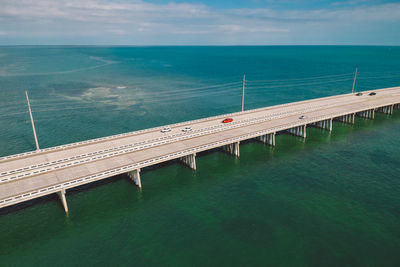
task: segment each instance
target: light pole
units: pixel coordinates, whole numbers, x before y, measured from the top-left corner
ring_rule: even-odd
[[[26,90],[25,92],[28,105],[28,109],[29,109],[30,116],[33,132],[36,145],[36,149],[37,151],[40,150],[37,137],[35,127],[33,118],[29,100],[28,93]]]
[[[242,110],[241,110],[243,113],[244,109],[244,101],[245,87],[245,75],[243,76],[243,80],[242,95]]]
[[[354,79],[353,81],[352,92],[353,94],[354,92],[356,80],[358,70],[356,67]]]

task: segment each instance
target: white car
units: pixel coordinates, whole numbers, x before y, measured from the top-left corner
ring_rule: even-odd
[[[169,127],[165,127],[160,131],[163,133],[170,132],[171,130],[171,128]]]
[[[298,118],[301,119],[306,119],[308,117],[304,115],[302,115]]]
[[[188,132],[192,130],[192,128],[188,126],[182,129],[183,132]]]

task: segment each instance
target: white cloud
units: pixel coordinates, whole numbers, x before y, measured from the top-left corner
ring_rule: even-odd
[[[0,36],[9,36],[15,34],[15,32],[11,31],[4,31],[0,30]]]
[[[126,35],[128,32],[122,29],[114,28],[110,29],[107,30],[107,31],[112,34],[121,35]]]
[[[35,1],[25,0],[0,0],[0,36],[7,36],[9,32],[14,32],[13,36],[36,38],[49,38],[53,40],[75,40],[86,36],[101,43],[107,43],[109,39],[115,42],[139,44],[147,43],[166,44],[205,43],[256,44],[267,43],[289,43],[297,40],[297,43],[320,42],[329,35],[337,34],[336,39],[346,40],[355,29],[360,29],[357,33],[366,32],[363,38],[367,36],[368,27],[373,24],[377,31],[381,28],[388,33],[391,42],[400,42],[399,37],[395,38],[394,35],[399,35],[400,11],[400,3],[361,6],[341,5],[331,9],[301,10],[282,10],[246,8],[234,9],[213,9],[201,4],[178,3],[154,4],[136,0],[107,1],[103,0],[39,0]],[[117,38],[107,38],[110,34]],[[354,0],[362,3],[365,0]]]
[[[234,33],[241,33],[245,32],[254,33],[265,33],[284,32],[288,32],[288,29],[274,28],[258,26],[253,26],[249,27],[237,24],[224,24],[216,26],[217,32]]]

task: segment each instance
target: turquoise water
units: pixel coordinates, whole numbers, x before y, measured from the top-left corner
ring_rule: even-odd
[[[68,191],[67,196],[70,214],[66,217],[57,196],[49,196],[0,211],[0,266],[58,265],[67,266],[75,265],[202,266],[400,266],[400,232],[400,111],[391,116],[378,114],[373,121],[357,119],[354,126],[335,123],[332,133],[316,129],[308,129],[307,140],[285,135],[278,135],[275,149],[253,141],[240,145],[241,158],[236,159],[217,150],[199,154],[196,173],[174,162],[143,170],[141,193],[124,175]],[[34,150],[34,144],[23,91],[29,90],[40,146],[46,147],[240,110],[241,106],[241,81],[246,73],[246,109],[350,92],[354,70],[358,66],[359,73],[356,90],[390,87],[400,85],[400,47],[394,47],[276,46],[272,47],[0,47],[0,156]]]

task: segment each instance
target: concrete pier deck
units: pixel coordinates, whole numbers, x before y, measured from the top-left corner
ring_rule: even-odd
[[[399,109],[400,97],[400,87],[394,87],[385,89],[373,90],[377,95],[369,96],[370,91],[362,92],[361,97],[354,94],[346,94],[291,103],[212,117],[170,125],[172,131],[164,133],[160,132],[163,127],[159,127],[112,136],[44,149],[0,158],[0,208],[5,207],[53,193],[58,193],[66,211],[68,210],[65,194],[68,189],[123,173],[127,173],[141,189],[140,169],[155,164],[175,159],[180,159],[182,163],[195,170],[196,166],[195,158],[197,153],[211,149],[221,147],[233,155],[239,156],[239,142],[252,138],[256,138],[270,145],[275,145],[275,133],[283,131],[306,138],[307,126],[317,127],[332,131],[332,121],[338,121],[346,123],[354,123],[355,116],[373,120],[375,112],[380,112],[391,115],[394,109]],[[220,121],[227,117],[233,118],[233,122],[224,124]],[[191,127],[192,131],[186,132],[181,131],[185,127]]]

